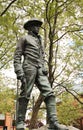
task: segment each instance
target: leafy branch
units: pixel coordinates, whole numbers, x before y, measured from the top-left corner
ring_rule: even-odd
[[[83,27],[82,29],[70,30],[67,31],[63,34],[57,39],[52,43],[55,43],[61,39],[68,33],[74,33],[72,32],[76,33],[74,32],[79,32],[83,30]]]
[[[10,7],[16,0],[12,0],[14,1],[11,1],[7,7],[5,9],[0,15],[1,16],[3,16]]]
[[[55,83],[59,86],[62,86],[66,91],[67,92],[71,94],[79,103],[83,105],[83,102],[77,97],[78,96],[73,93],[77,93],[73,90],[75,92],[71,92],[73,91],[67,88],[67,87],[60,83],[56,83],[58,82]]]

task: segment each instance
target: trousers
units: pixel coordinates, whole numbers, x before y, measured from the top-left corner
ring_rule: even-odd
[[[24,68],[24,72],[26,80],[26,85],[24,85],[22,84],[21,88],[20,97],[24,97],[28,99],[30,99],[30,95],[32,91],[34,84],[35,84],[40,91],[41,93],[45,98],[49,96],[54,95],[53,91],[49,82],[48,78],[43,72],[43,68],[42,67],[36,68],[38,67],[33,66],[30,64],[28,64],[26,68],[24,66],[23,70]]]

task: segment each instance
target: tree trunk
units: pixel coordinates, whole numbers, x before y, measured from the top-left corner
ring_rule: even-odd
[[[36,125],[38,112],[43,101],[44,101],[44,97],[40,94],[33,108],[32,116],[30,122],[30,130],[36,128]]]

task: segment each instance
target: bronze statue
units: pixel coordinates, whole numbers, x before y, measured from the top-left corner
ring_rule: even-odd
[[[48,130],[69,130],[66,128],[62,128],[58,122],[56,114],[55,103],[55,96],[48,80],[47,75],[47,70],[45,69],[44,60],[44,51],[42,45],[42,40],[40,35],[39,34],[39,30],[43,22],[35,18],[32,19],[28,21],[24,24],[24,29],[29,31],[27,36],[23,36],[18,42],[15,52],[14,57],[14,64],[15,72],[17,75],[17,80],[18,78],[21,82],[22,83],[20,96],[19,96],[18,100],[19,104],[17,114],[17,123],[16,130],[24,130],[24,123],[27,106],[29,101],[31,92],[33,88],[33,85],[36,84],[36,85],[40,91],[42,95],[43,95],[45,100],[44,101],[46,105],[47,113],[49,121],[49,126]],[[22,63],[21,61],[21,58],[23,55],[24,59]]]

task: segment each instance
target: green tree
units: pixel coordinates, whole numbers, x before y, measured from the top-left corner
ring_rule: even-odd
[[[61,104],[57,105],[57,111],[58,109],[57,114],[60,122],[66,125],[73,125],[76,121],[76,120],[81,118],[82,117],[82,113],[81,112],[82,108],[80,104],[81,103],[79,103],[75,100],[73,96],[72,97],[69,93],[65,92],[67,93],[62,94],[62,99],[61,97],[62,101]]]
[[[10,112],[11,113],[15,113],[15,90],[11,89],[6,87],[7,88],[3,87],[4,88],[0,87],[0,111],[1,113],[5,113]]]
[[[64,88],[74,96],[75,96],[78,101],[80,100],[68,89],[71,88],[73,85],[73,80],[77,75],[81,69],[83,65],[81,58],[83,54],[82,51],[82,38],[81,36],[83,35],[82,30],[83,30],[81,21],[80,16],[82,13],[81,6],[82,0],[79,5],[78,1],[75,2],[71,0],[63,1],[52,1],[48,0],[50,1],[45,1],[45,17],[44,17],[46,22],[45,25],[48,28],[45,28],[45,31],[47,31],[48,37],[47,42],[46,47],[48,51],[47,54],[48,60],[47,60],[49,72],[49,80],[51,84],[52,87],[55,88],[58,86],[62,86]],[[37,102],[35,106],[34,111],[37,109],[38,111],[38,105],[37,103],[41,102],[41,97],[42,99],[41,95],[38,100],[40,101],[38,102]],[[33,125],[31,123],[31,127],[34,127],[34,123],[33,119],[34,119],[32,115],[32,119]],[[80,13],[79,17],[77,13],[78,12],[78,8],[80,8],[79,15]],[[66,44],[67,42],[64,40],[66,40],[68,39],[68,45]],[[80,55],[80,59],[78,58]],[[34,115],[36,113],[33,113],[33,114]],[[75,40],[78,39],[80,39],[79,40]],[[81,42],[79,43],[78,41],[79,41]],[[60,91],[61,87],[59,90]],[[82,102],[79,103],[81,103],[83,104]],[[66,49],[67,47],[67,51]],[[80,66],[81,64],[82,66]],[[37,115],[37,111],[36,112]],[[35,117],[36,119],[36,116]]]
[[[26,32],[21,30],[23,30],[23,19],[24,21],[28,18],[33,17],[43,18],[42,19],[44,22],[41,33],[44,37],[44,41],[46,52],[46,56],[47,66],[49,71],[49,75],[48,75],[51,86],[54,90],[58,85],[58,89],[60,85],[60,88],[58,92],[63,92],[63,88],[70,93],[73,94],[70,88],[74,85],[74,80],[81,70],[83,66],[82,58],[83,56],[83,49],[82,45],[83,37],[82,39],[83,31],[82,20],[83,8],[82,10],[83,1],[81,0],[80,1],[76,0],[75,1],[71,0],[44,0],[42,1],[38,0],[34,1],[26,0],[25,1],[19,0],[12,0],[12,2],[10,2],[10,0],[7,1],[1,1],[0,9],[1,9],[0,25],[1,25],[0,35],[2,38],[0,44],[1,49],[0,58],[1,63],[0,64],[1,68],[9,62],[13,57],[13,53],[15,46],[15,45],[17,38]],[[38,112],[40,106],[43,100],[43,99],[40,95],[34,107],[34,109],[31,121],[32,121],[31,127],[34,127],[34,125]],[[78,96],[72,95],[81,103],[77,97]],[[33,117],[35,117],[35,121],[34,119]]]

